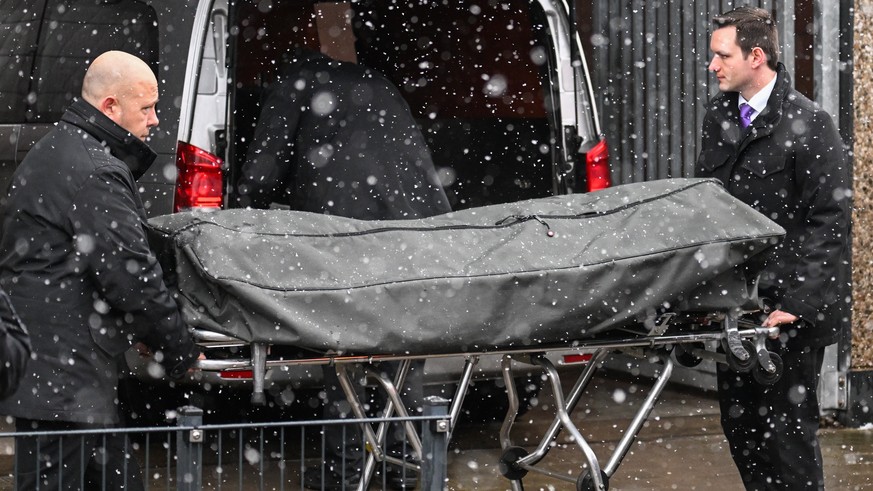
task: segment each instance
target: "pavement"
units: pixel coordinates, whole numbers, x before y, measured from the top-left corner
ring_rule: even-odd
[[[721,432],[718,408],[714,392],[669,383],[628,453],[609,480],[609,490],[626,490],[742,490],[740,478],[732,463],[726,441]],[[615,374],[607,370],[593,379],[572,417],[583,436],[592,446],[602,467],[606,463],[651,387],[651,380],[645,377],[633,378],[625,374]],[[510,489],[512,485],[499,472],[500,447],[498,438],[500,422],[481,424],[466,424],[455,429],[448,457],[449,490],[500,491]],[[820,435],[824,459],[826,490],[833,491],[873,489],[873,429],[851,429],[831,427],[822,428]],[[548,388],[542,390],[532,410],[519,418],[512,432],[513,443],[530,451],[536,447],[553,417],[553,399]],[[222,489],[296,489],[299,485],[299,463],[289,461],[283,467],[284,484],[277,485],[277,475],[236,479],[230,461],[222,467],[204,469],[204,483],[214,482],[208,477],[224,474]],[[583,472],[584,456],[565,431],[561,433],[538,466],[548,472],[574,479]],[[524,490],[575,490],[575,484],[532,472],[523,478]],[[12,447],[10,439],[0,439],[0,491],[11,489]],[[150,489],[176,489],[164,484],[169,475],[150,472],[154,480]],[[569,387],[575,380],[562,371],[564,386]],[[9,421],[0,418],[0,432],[10,429]],[[208,483],[204,489],[213,489]]]
[[[733,464],[721,427],[718,405],[714,392],[669,383],[632,447],[609,481],[609,489],[614,491],[689,490],[743,490],[741,479]],[[593,447],[601,466],[605,465],[651,387],[651,380],[644,378],[635,380],[624,374],[608,375],[593,379],[572,417],[583,436]],[[822,429],[819,434],[823,452],[826,489],[830,491],[873,490],[873,428],[861,429],[838,428],[831,425]],[[498,464],[501,453],[497,439],[499,424],[486,427],[462,429],[455,436],[448,469],[451,490],[497,491],[511,488],[509,482],[499,474]],[[536,447],[552,418],[551,398],[545,388],[539,405],[523,416],[513,430],[513,442],[531,452]],[[540,464],[548,471],[576,477],[583,472],[584,455],[564,431]],[[575,485],[551,477],[529,472],[523,480],[525,490],[574,490]],[[565,380],[563,385],[568,386],[575,380]]]

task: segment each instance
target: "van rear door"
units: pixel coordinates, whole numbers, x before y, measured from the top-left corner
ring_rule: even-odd
[[[221,208],[225,194],[223,162],[227,147],[226,138],[227,104],[227,59],[226,46],[228,35],[227,0],[200,1],[195,14],[185,72],[185,83],[181,98],[181,109],[175,159],[176,181],[172,211],[177,212],[192,208]]]
[[[263,2],[243,0],[234,3],[230,20],[231,77],[229,158],[230,183],[235,180],[260,115],[262,95],[275,79],[280,57],[305,41],[303,34],[308,23],[320,33],[317,42],[306,45],[335,57],[343,57],[381,72],[400,90],[421,127],[454,210],[590,189],[584,162],[585,152],[601,143],[588,75],[580,49],[574,66],[572,43],[577,42],[563,5],[551,0],[515,0],[500,2],[481,2],[473,0],[393,3],[370,0],[347,2]],[[343,52],[342,39],[350,37],[353,44],[352,56]],[[605,167],[608,185],[608,165],[603,151],[595,161]],[[330,12],[351,13],[347,18]]]
[[[597,108],[594,102],[594,92],[582,46],[575,27],[575,9],[565,10],[564,3],[551,0],[538,0],[548,22],[552,49],[550,60],[556,65],[549,71],[554,100],[556,104],[555,113],[559,119],[560,131],[558,140],[564,187],[567,192],[577,192],[592,191],[611,186],[607,143],[601,132]]]

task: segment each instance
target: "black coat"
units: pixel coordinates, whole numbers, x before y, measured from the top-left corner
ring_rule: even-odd
[[[15,392],[25,371],[31,352],[30,340],[26,329],[16,312],[8,296],[4,291],[0,290],[0,398],[4,398]]]
[[[294,60],[282,66],[277,82],[269,88],[261,107],[261,114],[238,184],[241,207],[267,208],[271,202],[285,203],[295,210],[324,213],[360,219],[402,219],[429,216],[450,211],[450,206],[437,177],[430,153],[407,104],[392,84],[379,73],[353,63],[339,62],[313,51],[300,51]]]
[[[116,400],[119,359],[132,343],[140,340],[161,353],[169,375],[178,377],[196,360],[197,350],[171,296],[163,282],[163,274],[146,240],[146,216],[135,181],[157,157],[146,144],[134,137],[84,101],[77,101],[68,109],[55,129],[36,144],[13,174],[7,201],[0,212],[0,281],[29,330],[34,354],[18,391],[0,405],[0,413],[31,419],[106,424],[117,422]]]
[[[802,322],[785,330],[783,339],[795,345],[819,346],[835,342],[841,330],[847,328],[850,273],[849,246],[851,183],[849,163],[840,136],[828,114],[793,88],[785,68],[780,63],[777,73],[777,81],[766,108],[745,131],[739,124],[736,92],[720,94],[710,102],[703,125],[703,146],[695,168],[697,177],[717,177],[726,185],[729,192],[776,222],[786,230],[785,240],[770,254],[760,280],[759,293],[773,302],[775,307],[800,317]]]

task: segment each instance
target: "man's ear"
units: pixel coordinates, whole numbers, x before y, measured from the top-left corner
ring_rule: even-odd
[[[115,119],[120,108],[118,101],[115,97],[111,96],[107,96],[102,99],[98,105],[98,109],[105,115],[111,119]]]
[[[767,64],[767,57],[762,48],[758,47],[754,47],[751,52],[752,60],[752,67],[756,68],[759,66]]]

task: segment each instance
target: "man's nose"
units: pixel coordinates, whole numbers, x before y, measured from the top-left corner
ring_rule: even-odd
[[[717,72],[718,71],[720,67],[718,67],[716,62],[717,58],[713,57],[708,66],[708,70],[713,72]]]
[[[159,120],[158,118],[155,110],[152,110],[150,114],[148,125],[149,127],[153,127],[158,125],[159,124]]]

